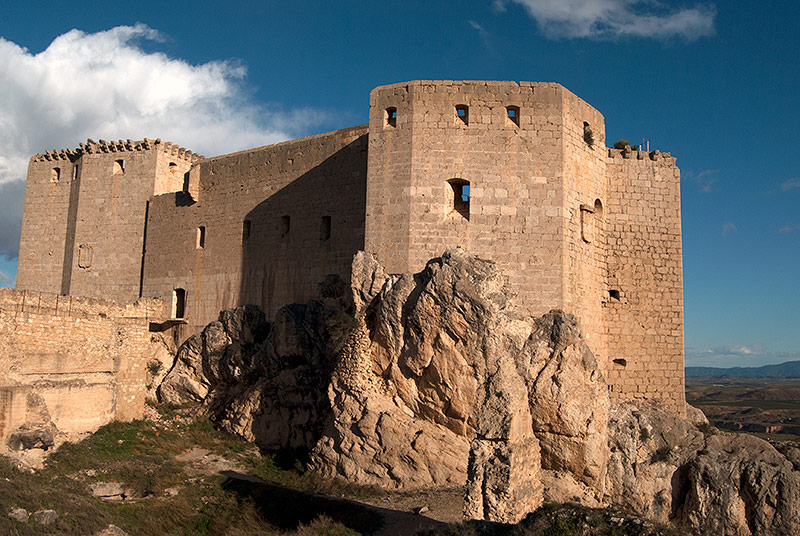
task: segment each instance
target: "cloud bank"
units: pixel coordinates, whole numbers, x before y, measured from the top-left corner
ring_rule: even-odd
[[[120,139],[162,138],[209,156],[272,143],[290,138],[325,120],[321,112],[310,110],[289,111],[253,100],[244,84],[247,68],[235,61],[217,61],[196,65],[156,52],[146,52],[138,45],[144,41],[163,42],[163,35],[146,25],[138,24],[91,34],[73,30],[56,38],[44,51],[34,54],[12,42],[0,38],[0,255],[12,260],[17,254],[24,185],[28,159],[34,154],[46,150],[76,146],[87,138]]]
[[[751,345],[735,345],[705,349],[698,349],[689,347],[685,348],[686,366],[740,367],[756,367],[764,365],[773,364],[796,360],[800,360],[800,351],[768,351],[759,344]]]
[[[712,4],[702,4],[680,9],[673,8],[657,0],[505,0],[523,5],[536,21],[539,28],[545,36],[552,39],[569,38],[612,39],[626,37],[651,38],[660,40],[678,38],[690,41],[706,36],[713,35],[716,10]],[[495,0],[495,9],[504,7],[503,0]]]

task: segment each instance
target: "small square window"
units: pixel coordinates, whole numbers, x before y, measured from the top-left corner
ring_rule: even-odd
[[[456,105],[456,116],[457,120],[461,122],[465,125],[469,125],[469,107],[466,105]]]
[[[397,109],[394,107],[390,107],[386,109],[386,125],[392,127],[396,127],[397,115]]]

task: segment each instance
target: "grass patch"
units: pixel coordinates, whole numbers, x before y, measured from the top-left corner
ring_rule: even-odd
[[[381,516],[358,504],[316,496],[315,492],[336,489],[339,496],[362,489],[326,482],[301,470],[301,453],[260,456],[254,445],[215,429],[209,421],[190,417],[181,408],[163,408],[161,422],[143,421],[109,424],[79,443],[64,445],[49,457],[43,470],[32,473],[17,470],[7,459],[0,457],[0,503],[6,511],[0,511],[0,534],[19,535],[50,533],[59,534],[93,534],[113,523],[132,535],[186,535],[197,536],[223,534],[235,536],[254,535],[294,535],[327,534],[333,536],[348,536],[373,532],[382,522]],[[193,448],[201,448],[237,464],[241,471],[218,473],[213,468],[203,471],[175,458]],[[91,484],[103,481],[118,481],[142,499],[135,502],[105,502],[91,495]],[[55,510],[59,517],[55,524],[44,529],[32,520],[22,524],[6,516],[11,507],[24,508],[30,513],[43,509]],[[262,482],[252,474],[272,483]]]

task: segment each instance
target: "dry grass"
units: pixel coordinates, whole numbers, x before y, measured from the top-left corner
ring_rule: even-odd
[[[253,445],[214,429],[208,421],[182,417],[179,411],[166,411],[162,422],[139,421],[109,424],[80,443],[64,445],[50,457],[44,469],[33,473],[17,470],[5,458],[0,458],[0,503],[6,511],[0,512],[0,534],[18,535],[37,534],[93,534],[113,523],[132,535],[209,535],[213,534],[248,535],[292,535],[327,534],[333,536],[348,536],[373,532],[381,523],[380,516],[358,505],[318,496],[308,491],[321,487],[314,478],[293,467],[285,469],[276,464],[274,456],[260,456]],[[176,456],[193,448],[203,448],[240,466],[241,472],[203,472],[200,467],[176,460]],[[143,498],[134,502],[106,502],[92,496],[89,487],[97,481],[119,481]],[[32,512],[42,509],[54,509],[60,517],[54,526],[42,527],[31,520],[24,525],[6,516],[11,507],[20,507]],[[278,484],[262,481],[249,475],[257,475]],[[171,488],[179,490],[175,497],[166,492]]]

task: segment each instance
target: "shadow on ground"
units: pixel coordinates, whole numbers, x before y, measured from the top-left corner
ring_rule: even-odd
[[[443,528],[445,524],[426,517],[406,512],[373,506],[346,499],[333,498],[312,493],[295,490],[271,483],[254,476],[233,471],[224,471],[220,474],[228,478],[223,484],[224,489],[235,493],[241,497],[252,500],[263,519],[284,531],[296,530],[300,524],[307,524],[321,516],[325,516],[361,534],[379,536],[412,535],[419,531],[428,531]]]

